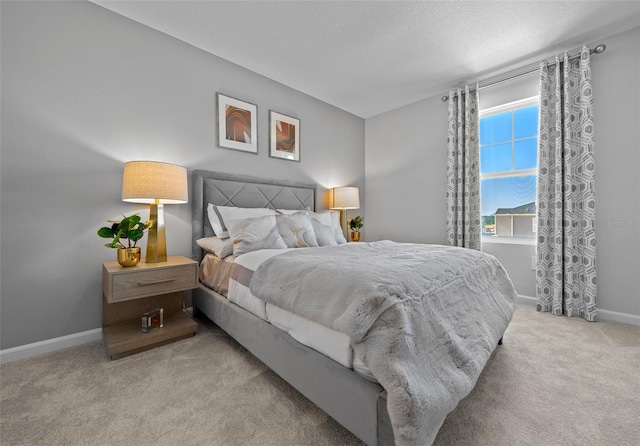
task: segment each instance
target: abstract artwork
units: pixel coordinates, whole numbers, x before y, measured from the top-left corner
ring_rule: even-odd
[[[300,161],[300,120],[270,110],[270,156],[294,161]]]
[[[218,93],[217,97],[218,101],[218,138],[220,147],[244,151],[257,154],[258,150],[257,137],[257,106],[253,104],[249,103]]]

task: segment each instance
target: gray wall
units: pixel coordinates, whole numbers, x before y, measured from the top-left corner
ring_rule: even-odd
[[[597,224],[596,229],[597,242],[598,306],[604,309],[640,316],[640,49],[640,28],[630,31],[605,39],[607,46],[606,52],[592,58],[592,69],[594,96],[596,179]]]
[[[366,153],[365,157],[367,226],[367,241],[389,239],[401,242],[436,243],[446,243],[446,174],[447,104],[440,101],[440,97],[433,97],[365,120]]]
[[[605,53],[592,57],[592,70],[595,102],[594,109],[596,132],[596,161],[598,288],[598,308],[640,317],[640,124],[640,53],[637,46],[640,41],[640,28],[603,39],[608,48]],[[365,120],[366,155],[365,160],[368,240],[387,238],[402,241],[445,243],[446,193],[446,121],[447,107],[438,96]],[[535,296],[535,280],[530,258],[535,251],[533,246],[486,244],[483,249],[494,254],[503,262],[520,294]],[[490,89],[481,91],[481,107],[491,107]],[[522,86],[504,85],[502,93],[521,91]]]
[[[140,159],[172,162],[185,167],[319,183],[319,206],[324,208],[325,188],[342,185],[359,186],[364,200],[364,120],[88,2],[1,2],[1,7],[2,98],[1,109],[1,306],[1,348],[4,349],[101,327],[101,263],[115,259],[115,251],[105,248],[95,232],[110,218],[140,210],[145,216],[148,208],[120,201],[123,162]],[[216,148],[216,92],[222,92],[258,105],[259,155]],[[301,119],[301,163],[268,158],[268,111],[272,109]],[[168,254],[191,256],[191,217],[189,204],[166,206]]]

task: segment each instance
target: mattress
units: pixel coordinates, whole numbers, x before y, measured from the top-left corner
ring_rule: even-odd
[[[274,256],[290,250],[290,248],[277,250],[263,250],[247,253],[235,259],[231,256],[221,259],[212,254],[206,254],[200,265],[200,279],[203,284],[224,296],[230,301],[287,333],[295,340],[321,353],[342,365],[353,370],[362,376],[372,381],[377,382],[375,378],[359,357],[354,353],[349,336],[299,316],[263,301],[252,294],[246,285],[230,277],[231,267],[234,262],[253,272],[261,263]]]

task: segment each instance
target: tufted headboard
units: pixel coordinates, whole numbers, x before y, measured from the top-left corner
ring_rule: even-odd
[[[308,209],[315,211],[316,184],[290,182],[282,180],[263,179],[247,176],[221,173],[203,170],[193,170],[192,175],[191,200],[192,206],[192,258],[197,261],[201,261],[203,254],[202,250],[195,242],[200,238],[214,235],[207,216],[207,207],[209,203],[220,206],[259,207],[278,209]]]

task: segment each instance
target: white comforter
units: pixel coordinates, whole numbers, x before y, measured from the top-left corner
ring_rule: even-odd
[[[388,409],[397,446],[431,444],[446,416],[472,389],[479,375],[510,321],[515,307],[516,293],[503,267],[493,256],[473,250],[433,245],[402,244],[385,241],[295,250],[267,259],[257,268],[250,281],[251,292],[264,301],[348,335],[356,353],[388,393]]]
[[[233,260],[232,274],[228,281],[228,299],[232,302],[280,329],[302,344],[319,352],[368,379],[376,382],[375,378],[353,350],[349,336],[345,334],[324,326],[263,301],[252,294],[249,288],[250,280],[253,273],[263,262],[275,256],[293,250],[288,248],[286,249],[270,249],[254,251],[241,255]]]

